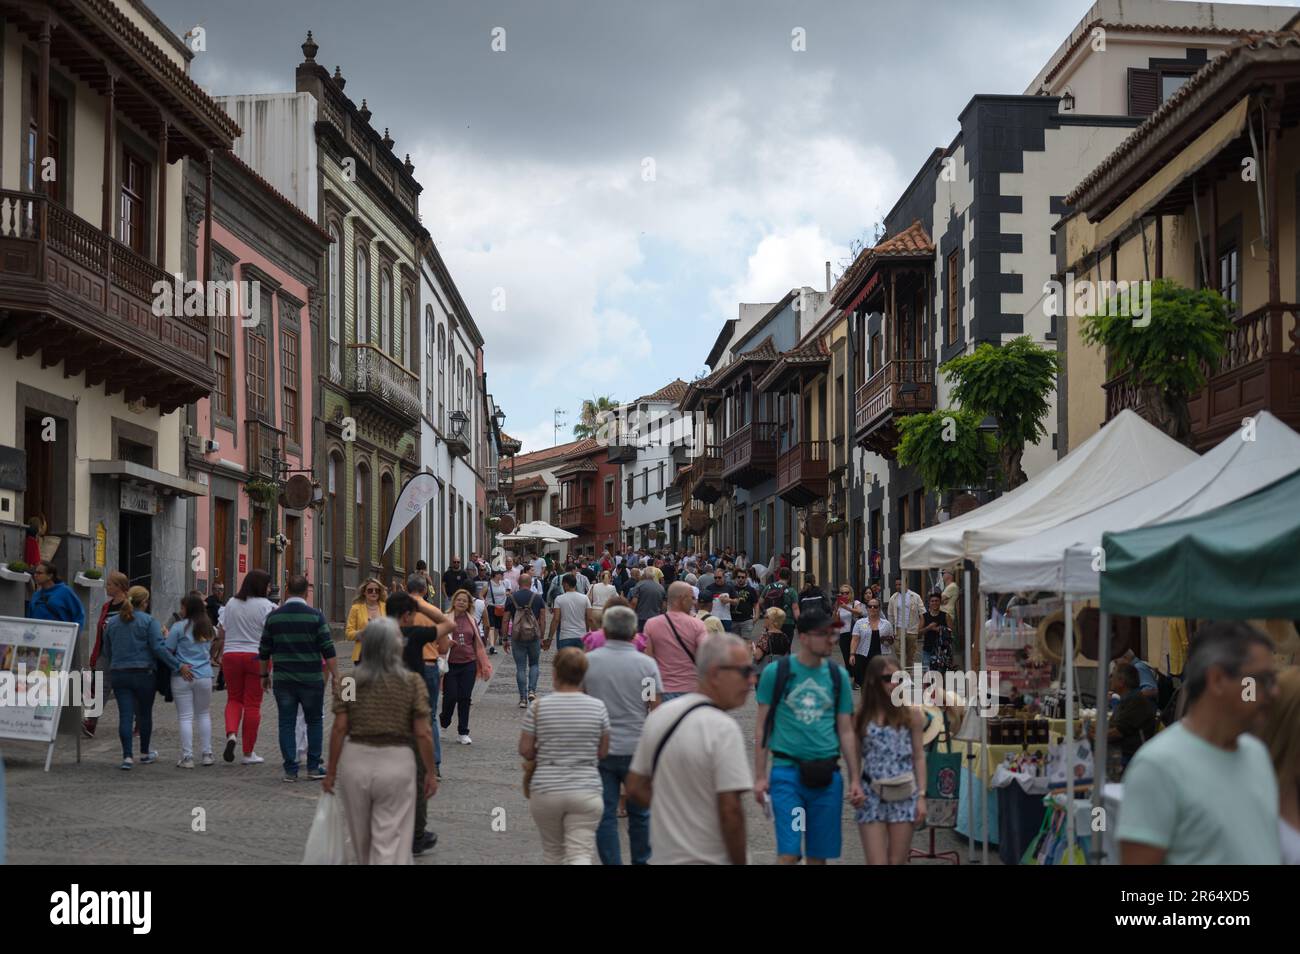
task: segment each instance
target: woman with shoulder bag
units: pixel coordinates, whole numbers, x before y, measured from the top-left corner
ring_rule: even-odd
[[[855,719],[855,732],[862,747],[865,802],[855,815],[868,865],[906,864],[914,830],[924,822],[926,814],[924,790],[926,771],[922,739],[925,717],[920,707],[894,704],[892,675],[899,670],[896,661],[890,656],[876,656],[869,662],[863,683],[861,703]]]

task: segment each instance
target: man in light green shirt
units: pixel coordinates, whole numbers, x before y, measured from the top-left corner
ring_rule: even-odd
[[[1183,719],[1138,749],[1125,774],[1118,837],[1123,864],[1195,864],[1206,865],[1281,864],[1278,828],[1279,798],[1277,783],[1265,745],[1247,732],[1259,724],[1277,690],[1271,643],[1266,636],[1242,622],[1217,622],[1201,628],[1192,642],[1183,689],[1188,701]]]

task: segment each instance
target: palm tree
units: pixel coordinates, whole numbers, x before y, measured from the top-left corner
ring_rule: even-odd
[[[579,422],[574,425],[573,432],[575,439],[581,439],[595,437],[606,417],[617,413],[619,404],[612,396],[604,395],[584,400],[581,409]]]

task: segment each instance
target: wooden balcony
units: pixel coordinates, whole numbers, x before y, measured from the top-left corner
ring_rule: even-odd
[[[714,503],[728,491],[727,483],[723,478],[723,455],[721,445],[704,445],[701,453],[692,460],[691,465],[692,469],[691,496],[706,503]]]
[[[821,440],[800,442],[782,454],[778,461],[777,478],[777,494],[795,507],[802,507],[818,500],[826,500],[829,488],[828,475],[829,441]]]
[[[65,378],[85,373],[87,387],[105,386],[108,396],[122,391],[126,400],[158,407],[164,414],[209,395],[216,381],[208,362],[208,318],[204,315],[183,315],[173,303],[174,276],[56,203],[31,193],[0,189],[0,348],[17,343],[18,356],[25,358],[40,352],[42,368],[62,363]]]
[[[780,424],[761,422],[745,425],[724,440],[722,447],[722,478],[745,489],[750,489],[774,476],[778,457]]]
[[[412,427],[419,422],[421,410],[418,377],[376,346],[367,343],[347,345],[346,387],[353,401],[370,407],[387,417],[407,427]]]
[[[933,357],[921,359],[897,359],[888,362],[857,390],[855,405],[855,439],[864,448],[890,459],[894,458],[898,439],[897,420],[904,416],[933,410],[935,405],[934,362]]]
[[[561,529],[576,533],[594,532],[596,521],[596,508],[594,504],[585,504],[565,507],[560,508],[557,520],[557,526]]]
[[[246,448],[248,473],[274,480],[279,479],[276,463],[285,461],[285,431],[261,420],[251,418],[245,422],[247,439]]]
[[[1207,385],[1189,399],[1188,408],[1191,421],[1193,450],[1203,453],[1241,427],[1241,420],[1266,408],[1294,428],[1300,428],[1300,311],[1300,304],[1279,303],[1261,307],[1235,320],[1224,355],[1216,368],[1207,369]],[[1127,408],[1150,418],[1144,392],[1125,374],[1105,383],[1107,421]]]

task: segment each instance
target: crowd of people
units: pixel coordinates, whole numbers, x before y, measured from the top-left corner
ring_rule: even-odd
[[[91,665],[103,664],[118,708],[122,770],[155,762],[153,711],[158,694],[177,706],[180,769],[216,765],[210,713],[213,693],[226,690],[224,762],[263,763],[256,748],[264,692],[274,695],[283,781],[316,780],[339,797],[359,863],[406,863],[438,842],[428,825],[428,801],[438,790],[444,741],[470,746],[470,716],[478,688],[492,677],[492,655],[509,654],[515,662],[525,791],[547,863],[623,863],[619,820],[626,817],[630,863],[744,863],[748,857],[744,800],[751,794],[773,826],[779,862],[819,864],[842,856],[842,810],[849,801],[868,864],[905,864],[915,831],[927,818],[927,711],[894,701],[905,645],[924,668],[951,667],[958,593],[951,573],[924,601],[899,578],[888,601],[874,583],[857,596],[849,585],[827,594],[807,572],[796,590],[787,560],[755,566],[741,554],[648,554],[629,550],[558,561],[533,554],[492,568],[476,554],[434,576],[422,562],[405,581],[362,581],[342,634],[353,643],[351,679],[341,678],[329,622],[308,600],[309,581],[292,575],[277,603],[264,570],[247,572],[235,595],[189,593],[164,627],[151,613],[149,592],[114,571],[95,628]],[[1157,717],[1158,674],[1130,651],[1109,674],[1114,708],[1108,731],[1127,768],[1119,837],[1125,861],[1184,863],[1300,862],[1300,670],[1274,671],[1269,638],[1243,624],[1207,624],[1192,639],[1177,718]],[[41,563],[29,615],[41,618],[75,617],[53,566]],[[752,758],[734,713],[753,689],[757,702]],[[538,696],[540,666],[554,645],[552,690]],[[324,737],[325,705],[334,713],[328,746]],[[82,731],[93,737],[97,720],[86,719]],[[1243,679],[1259,689],[1247,699]]]

